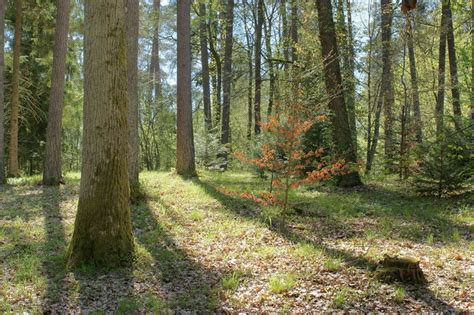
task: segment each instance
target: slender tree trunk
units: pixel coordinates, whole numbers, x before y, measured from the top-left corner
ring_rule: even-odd
[[[417,143],[421,144],[423,140],[421,115],[418,84],[417,74],[415,54],[414,49],[413,32],[412,21],[408,15],[406,20],[408,27],[407,41],[409,60],[410,67],[411,89],[413,110],[415,135]]]
[[[291,37],[291,45],[292,49],[291,51],[293,64],[297,63],[297,53],[296,46],[298,43],[298,0],[291,0],[291,31],[290,29]]]
[[[471,109],[471,119],[474,120],[474,48],[471,47],[471,93],[470,97]],[[474,45],[474,1],[471,1],[471,46],[472,45]]]
[[[124,0],[85,0],[84,65],[84,127],[81,180],[79,202],[72,239],[68,252],[68,261],[70,266],[78,266],[85,263],[95,265],[113,267],[130,265],[134,249],[129,203],[128,158],[128,114],[125,9]]]
[[[191,0],[178,0],[177,5],[177,33],[178,37],[177,48],[177,63],[178,67],[177,72],[177,157],[176,170],[179,175],[186,176],[196,176],[192,114],[191,76],[191,22],[190,14]]]
[[[272,27],[271,27],[273,12],[270,14],[268,14],[267,8],[265,5],[265,15],[264,24],[265,34],[266,56],[268,66],[269,76],[269,95],[267,111],[267,116],[268,118],[272,113],[275,93],[275,89],[276,77],[273,62],[272,50],[271,39],[272,34],[271,31]]]
[[[357,158],[355,150],[346,106],[342,86],[342,80],[337,46],[335,25],[333,20],[331,0],[316,0],[316,5],[319,17],[319,34],[321,45],[322,55],[324,66],[325,82],[327,93],[331,99],[329,104],[332,112],[331,121],[332,119],[334,141],[336,150],[340,158],[343,158],[348,163],[357,163]],[[339,178],[339,185],[345,187],[360,185],[361,183],[358,171],[353,171],[344,175]]]
[[[206,133],[209,134],[212,128],[211,102],[210,97],[210,87],[209,64],[208,44],[207,40],[208,36],[207,34],[206,11],[206,5],[202,2],[199,7],[200,9],[200,44],[201,54],[202,76],[203,93],[204,113],[204,117],[205,123]]]
[[[281,24],[282,30],[282,47],[284,59],[284,67],[286,78],[287,80],[288,78],[288,72],[289,68],[288,66],[290,61],[289,52],[289,43],[287,11],[286,4],[286,0],[280,0],[280,11],[282,26]]]
[[[55,39],[53,53],[53,59],[52,76],[50,98],[50,105],[48,115],[48,123],[46,135],[46,143],[44,163],[43,182],[46,185],[59,185],[62,177],[61,166],[61,129],[62,115],[64,104],[64,95],[65,73],[67,49],[67,42],[69,23],[70,0],[57,0],[57,14],[55,32]]]
[[[246,16],[247,11],[244,11],[243,16],[245,35],[247,48],[248,70],[248,74],[247,97],[247,117],[248,115],[247,124],[247,139],[251,139],[252,135],[253,119],[253,108],[252,110],[253,104],[253,48],[251,42],[251,36],[250,31],[248,25],[247,14]],[[247,8],[248,5],[246,0],[244,0],[244,8]]]
[[[138,89],[138,48],[139,26],[139,0],[125,0],[126,12],[126,25],[127,47],[127,61],[128,91],[128,102],[129,106],[128,110],[129,138],[129,179],[132,196],[136,195],[139,184],[139,173],[140,169],[139,156],[139,134],[138,130],[139,110],[138,106],[139,102]]]
[[[226,14],[224,58],[223,79],[223,106],[222,117],[221,140],[221,145],[228,146],[230,142],[230,98],[232,78],[232,60],[233,38],[234,5],[234,0],[227,0]],[[227,157],[229,148],[226,148],[222,156],[227,163]],[[223,167],[227,169],[227,164],[226,162]]]
[[[162,110],[163,108],[161,77],[161,73],[159,56],[160,46],[159,36],[160,28],[160,23],[161,5],[160,0],[153,0],[154,28],[152,42],[152,47],[150,65],[149,72],[150,78],[149,82],[150,98],[150,104],[154,104],[157,110]]]
[[[454,121],[457,129],[461,131],[461,122],[462,116],[459,85],[457,66],[457,62],[455,46],[455,41],[453,25],[452,14],[450,0],[443,0],[443,5],[446,6],[446,19],[447,35],[447,46],[449,58],[450,73],[451,85],[451,90],[453,106]]]
[[[19,105],[20,97],[19,93],[20,75],[21,38],[22,28],[22,0],[15,0],[15,18],[14,43],[13,50],[12,89],[11,114],[10,130],[9,159],[8,176],[13,177],[19,177],[20,173],[18,159],[18,143]]]
[[[437,93],[435,113],[436,125],[436,131],[437,137],[439,140],[444,132],[444,109],[445,87],[445,70],[446,54],[447,32],[446,22],[447,16],[447,9],[443,1],[442,9],[442,13],[440,27],[439,52],[438,63],[438,89]]]
[[[262,83],[261,70],[261,59],[262,37],[262,32],[264,19],[263,4],[263,0],[257,0],[257,20],[255,32],[255,87],[254,110],[254,129],[255,135],[259,135],[261,131],[261,87]]]
[[[218,32],[217,21],[211,24],[213,25],[208,27],[209,41],[209,48],[211,52],[214,61],[215,67],[215,74],[212,80],[213,80],[214,100],[215,125],[218,126],[221,124],[222,98],[222,62],[218,51],[217,44],[217,30]],[[214,35],[212,31],[212,30],[214,30]]]
[[[5,121],[4,100],[4,71],[5,65],[4,61],[5,23],[5,0],[0,0],[0,186],[5,182],[5,158],[4,154],[5,150],[4,133],[5,135],[4,125]]]
[[[382,99],[385,119],[384,124],[385,148],[385,161],[386,167],[389,171],[393,171],[394,154],[395,150],[393,132],[393,123],[394,119],[393,115],[394,93],[393,87],[392,56],[391,46],[393,13],[392,0],[381,0],[381,11],[382,33],[382,48],[383,70],[382,87],[381,85],[382,93]]]

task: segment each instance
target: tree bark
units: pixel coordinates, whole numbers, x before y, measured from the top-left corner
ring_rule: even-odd
[[[392,31],[393,9],[391,0],[381,0],[382,46],[383,74],[381,86],[382,96],[380,100],[383,105],[385,119],[384,124],[385,148],[385,163],[388,170],[393,171],[394,155],[395,150],[393,132],[393,111],[394,97],[392,63],[392,56],[391,45]]]
[[[223,103],[221,137],[221,145],[228,146],[230,142],[230,97],[232,78],[232,60],[233,38],[234,3],[234,0],[227,0],[226,15],[226,26],[224,56],[223,79]],[[226,162],[227,160],[228,148],[227,148],[222,156]],[[227,163],[225,163],[223,168],[227,168]]]
[[[201,3],[199,7],[200,13],[200,46],[201,54],[202,76],[203,95],[204,111],[204,117],[205,123],[206,133],[209,134],[212,128],[211,102],[210,95],[210,85],[209,64],[208,43],[207,39],[208,37],[207,31],[206,12],[206,7],[205,3]]]
[[[412,22],[409,16],[407,16],[408,29],[407,40],[410,69],[411,89],[413,109],[414,122],[415,136],[417,143],[421,144],[423,140],[421,115],[419,95],[418,82],[417,76],[416,61],[415,57],[413,35],[414,37]]]
[[[138,48],[139,26],[139,0],[125,0],[126,11],[125,22],[126,20],[127,56],[128,106],[129,139],[129,180],[132,196],[136,194],[139,184],[139,173],[140,169],[139,156],[139,137],[138,126],[139,114],[138,77]]]
[[[46,135],[46,143],[44,163],[43,182],[46,185],[59,185],[62,179],[61,160],[61,140],[62,116],[64,105],[64,95],[65,73],[67,49],[67,42],[69,23],[70,0],[57,0],[57,14],[55,32],[55,39],[53,53],[53,57],[52,76],[50,98],[50,105],[48,115],[48,123]]]
[[[177,45],[177,140],[177,157],[176,170],[179,175],[189,177],[196,176],[194,143],[192,113],[191,75],[191,22],[190,14],[191,0],[178,0],[177,5],[177,36],[178,40]]]
[[[5,0],[0,0],[0,186],[5,182],[5,155],[4,157],[5,147],[4,136],[5,132],[4,125],[5,121],[4,100],[4,71],[5,65],[4,61],[5,33]]]
[[[262,38],[262,32],[264,19],[263,4],[263,0],[257,0],[257,20],[255,32],[255,85],[254,108],[254,129],[255,135],[259,135],[261,131],[261,87],[262,83],[261,70],[261,60]]]
[[[153,0],[154,27],[152,42],[152,48],[151,55],[149,72],[150,78],[149,84],[150,94],[150,104],[155,104],[158,110],[163,110],[162,97],[161,74],[159,57],[160,43],[159,41],[160,23],[161,5],[160,0]]]
[[[282,47],[284,59],[284,68],[286,79],[288,79],[288,72],[289,68],[288,66],[290,61],[289,58],[289,49],[288,22],[287,15],[286,0],[280,0],[280,9],[282,33]]]
[[[438,89],[437,93],[435,113],[436,127],[436,135],[439,140],[444,132],[444,109],[445,87],[445,70],[446,54],[447,32],[446,22],[447,16],[447,8],[443,1],[442,9],[442,13],[440,27],[439,51],[438,64]]]
[[[84,127],[81,180],[79,202],[72,239],[68,252],[68,262],[70,266],[79,266],[83,263],[111,267],[130,265],[134,249],[129,203],[128,158],[128,139],[129,131],[128,124],[127,69],[125,17],[124,0],[85,0],[84,65]]]
[[[297,53],[296,46],[298,43],[298,1],[296,0],[291,0],[291,28],[290,32],[291,38],[291,49],[292,61],[294,65],[297,61]]]
[[[333,133],[335,148],[339,158],[343,158],[346,163],[357,163],[357,158],[350,127],[348,115],[342,88],[342,80],[337,46],[335,25],[333,20],[331,0],[316,0],[316,5],[319,17],[319,34],[321,45],[322,56],[324,65],[325,83],[327,92],[330,98],[330,108],[332,112],[331,119],[333,127]],[[358,171],[352,171],[339,178],[338,184],[343,187],[349,187],[362,184],[360,178]]]
[[[18,139],[19,107],[20,97],[19,93],[20,75],[21,37],[22,29],[22,0],[15,0],[15,21],[13,53],[12,86],[12,91],[10,132],[9,155],[8,177],[19,177],[20,173],[18,159]]]
[[[269,93],[268,98],[267,117],[271,116],[272,114],[276,85],[276,76],[274,67],[273,62],[272,50],[271,39],[272,34],[271,32],[272,28],[271,23],[272,23],[273,11],[269,14],[266,5],[265,7],[265,14],[264,25],[265,35],[266,57],[268,66],[269,78]]]
[[[245,35],[247,48],[248,70],[247,96],[247,139],[251,139],[252,135],[253,119],[253,48],[251,44],[251,36],[250,31],[248,25],[247,15],[247,11],[244,11],[243,16]],[[242,3],[244,4],[244,9],[247,9],[248,4],[246,0]]]

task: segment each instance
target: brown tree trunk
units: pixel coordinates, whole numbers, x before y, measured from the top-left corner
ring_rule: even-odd
[[[204,111],[204,117],[205,123],[206,133],[209,134],[212,128],[211,102],[210,95],[210,86],[209,63],[208,44],[207,37],[208,39],[207,28],[206,5],[202,2],[199,7],[200,13],[200,46],[201,54],[202,76],[203,95]]]
[[[158,110],[162,110],[162,96],[161,75],[159,55],[159,47],[160,17],[161,11],[160,0],[153,0],[154,27],[152,42],[152,47],[150,65],[149,71],[150,79],[149,83],[150,85],[150,104],[154,104]]]
[[[4,35],[5,27],[5,0],[0,0],[0,186],[5,182],[5,158],[4,154],[5,150],[4,133],[5,133],[4,124],[5,120],[4,103],[4,69],[5,65],[4,60],[4,49],[5,33]]]
[[[53,57],[52,76],[50,98],[50,105],[48,115],[48,123],[46,135],[46,143],[44,163],[43,182],[46,185],[60,185],[62,175],[61,166],[61,129],[62,115],[64,104],[64,95],[65,73],[67,49],[67,42],[69,23],[70,0],[57,0],[57,14],[55,32],[55,39],[53,53]]]
[[[447,8],[443,1],[442,9],[442,13],[440,27],[439,52],[438,63],[438,88],[436,102],[435,114],[436,126],[436,131],[437,137],[439,140],[444,132],[444,109],[445,87],[445,70],[446,54],[447,32],[446,22],[447,16]]]
[[[333,20],[331,0],[316,0],[316,5],[319,17],[319,34],[321,45],[322,55],[324,66],[325,82],[327,93],[330,98],[330,108],[333,113],[331,117],[333,128],[333,133],[335,148],[340,158],[342,158],[348,163],[357,163],[357,158],[355,150],[346,106],[342,86],[342,80],[337,46],[335,25]],[[358,171],[353,171],[340,177],[338,184],[343,187],[360,186],[361,182]]]
[[[261,70],[261,60],[262,38],[262,32],[264,19],[263,4],[263,0],[257,0],[257,20],[255,28],[255,86],[254,109],[254,129],[255,135],[259,135],[261,131],[261,87],[262,83]]]
[[[130,265],[134,249],[129,203],[128,161],[128,141],[129,137],[128,120],[127,71],[125,16],[124,0],[85,0],[84,65],[84,127],[81,180],[79,202],[72,239],[68,252],[68,263],[72,266],[77,266],[85,263],[102,266],[113,267]]]
[[[12,88],[11,115],[10,130],[9,157],[8,177],[19,177],[20,175],[18,159],[18,140],[19,106],[20,97],[19,93],[20,75],[21,38],[22,28],[22,0],[15,0],[15,19],[14,42],[13,51]]]
[[[188,177],[196,175],[192,112],[191,75],[191,29],[190,14],[191,0],[178,0],[177,5],[177,36],[178,40],[177,45],[177,140],[177,155],[176,172],[180,175]]]
[[[248,70],[247,98],[247,139],[251,139],[252,135],[253,119],[253,48],[251,44],[251,36],[248,24],[247,15],[247,10],[248,4],[246,0],[244,0],[244,9],[243,18],[245,34],[247,48]]]
[[[136,195],[139,184],[139,173],[140,169],[139,156],[139,137],[138,126],[139,114],[138,77],[138,48],[139,26],[139,0],[125,0],[126,12],[125,20],[126,18],[127,56],[128,106],[129,139],[129,180],[132,196]]]
[[[287,15],[286,0],[281,0],[280,3],[280,12],[282,24],[281,23],[282,33],[282,41],[281,39],[284,59],[284,67],[286,78],[287,79],[288,79],[289,61],[289,49],[288,22]]]
[[[276,84],[276,76],[274,67],[273,62],[271,39],[272,33],[271,34],[272,26],[271,26],[273,15],[273,11],[269,14],[266,5],[265,8],[265,16],[264,23],[265,35],[266,57],[268,66],[269,78],[269,89],[267,113],[268,118],[272,113],[275,94]]]
[[[394,93],[393,87],[392,56],[391,46],[393,13],[392,0],[381,0],[382,46],[383,72],[382,83],[381,87],[382,95],[381,101],[383,105],[385,119],[384,124],[385,148],[385,161],[386,167],[389,171],[393,171],[394,154],[395,150],[393,132],[393,122],[394,120],[393,115]]]
[[[291,51],[293,64],[297,63],[297,53],[296,46],[298,43],[298,0],[291,0],[291,31],[290,29],[291,37],[291,45],[292,49]]]
[[[214,111],[214,121],[216,126],[220,126],[221,122],[222,100],[221,96],[222,94],[222,62],[218,51],[217,42],[217,31],[218,33],[217,21],[213,21],[208,27],[209,41],[209,47],[215,66],[215,74],[212,79],[212,83],[214,92],[213,95],[214,99],[213,103]]]
[[[413,30],[411,18],[407,16],[408,29],[409,33],[407,36],[407,41],[409,60],[410,67],[411,89],[413,109],[415,135],[417,143],[421,144],[423,140],[421,115],[418,84],[415,54],[414,50]]]
[[[228,146],[230,142],[230,97],[232,78],[232,60],[233,38],[234,3],[234,0],[227,0],[226,15],[226,30],[225,41],[224,56],[223,79],[223,103],[221,137],[221,145]],[[229,148],[227,148],[222,156],[226,162]],[[227,163],[225,163],[223,168],[227,168]]]

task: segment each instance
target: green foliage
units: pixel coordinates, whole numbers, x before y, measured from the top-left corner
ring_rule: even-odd
[[[405,299],[406,295],[406,292],[404,288],[402,287],[397,287],[394,292],[393,297],[394,301],[398,303],[402,303]]]
[[[233,271],[232,273],[226,276],[222,279],[222,288],[225,290],[233,290],[237,289],[237,288],[241,282],[242,273],[237,271]]]
[[[284,211],[282,207],[278,206],[265,206],[261,208],[260,216],[262,220],[264,223],[270,225],[268,226],[272,226],[275,224],[280,220],[283,219],[284,213]]]
[[[269,279],[269,288],[271,292],[277,294],[285,292],[290,290],[296,285],[297,281],[297,276],[294,274],[281,274],[273,276]]]

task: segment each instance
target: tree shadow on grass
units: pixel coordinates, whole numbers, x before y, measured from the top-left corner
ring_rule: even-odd
[[[353,266],[363,271],[368,273],[375,267],[377,262],[363,256],[354,254],[348,251],[330,247],[324,244],[324,240],[320,239],[316,240],[295,231],[287,225],[273,230],[283,237],[296,244],[303,242],[311,244],[325,252],[326,254],[335,259],[341,259],[349,266]],[[199,180],[195,180],[195,183],[201,186],[205,192],[218,201],[233,213],[250,218],[256,219],[257,215],[252,211],[248,209],[252,209],[256,206],[252,201],[243,200],[230,196],[224,194],[218,191],[212,184]],[[424,303],[433,310],[457,313],[461,311],[452,307],[442,300],[436,297],[435,293],[431,291],[427,285],[420,285],[416,286],[400,283],[399,285],[405,288],[408,295],[415,299]]]

